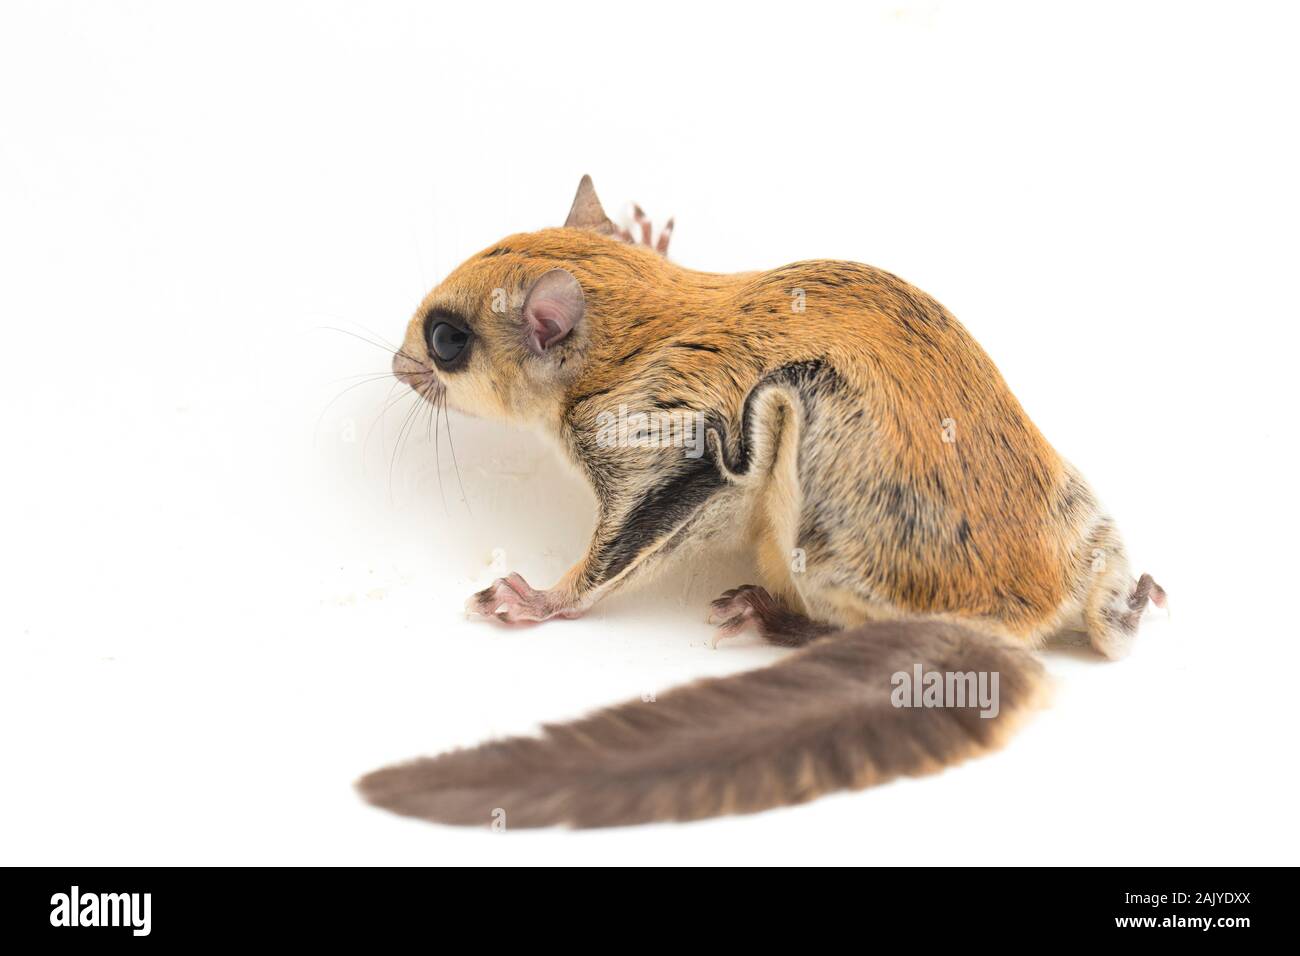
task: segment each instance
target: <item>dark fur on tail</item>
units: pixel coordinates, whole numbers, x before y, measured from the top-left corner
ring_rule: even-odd
[[[375,771],[358,781],[359,790],[370,802],[400,814],[451,824],[487,826],[504,811],[507,828],[558,825],[590,827],[698,819],[804,802],[831,791],[862,788],[900,776],[930,772],[998,746],[1024,715],[1043,702],[1044,668],[1029,651],[952,624],[919,620],[877,623],[825,637],[772,666],[724,678],[704,680],[672,690],[652,702],[633,701],[601,710],[575,722],[546,726],[541,737],[515,737]],[[925,672],[998,673],[999,711],[995,717],[981,717],[979,707],[894,707],[892,674],[913,672],[918,663]]]

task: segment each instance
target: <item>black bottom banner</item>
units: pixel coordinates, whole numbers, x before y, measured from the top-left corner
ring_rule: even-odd
[[[60,869],[7,869],[8,890],[0,904],[6,936],[37,943],[81,942],[95,946],[148,946],[155,942],[214,944],[256,942],[384,943],[390,940],[436,946],[446,938],[432,930],[446,927],[470,945],[520,933],[541,944],[583,940],[588,943],[651,945],[645,934],[683,940],[711,932],[728,941],[770,932],[775,921],[802,935],[812,926],[844,933],[852,924],[865,924],[864,946],[878,931],[918,950],[946,940],[1042,942],[1044,931],[1070,942],[1099,938],[1184,945],[1198,939],[1232,947],[1263,931],[1271,938],[1288,931],[1292,920],[1284,914],[1294,874],[1279,869],[880,869],[854,878],[829,874],[812,879],[793,873],[750,883],[752,876],[655,878],[653,886],[637,879],[614,888],[607,877],[592,886],[578,873],[537,884],[496,873],[453,874],[422,869]]]

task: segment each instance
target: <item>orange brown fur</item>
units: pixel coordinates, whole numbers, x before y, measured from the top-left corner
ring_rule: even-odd
[[[851,262],[807,261],[764,272],[722,275],[685,270],[650,249],[619,241],[585,179],[570,221],[585,209],[585,226],[511,235],[467,261],[431,292],[413,318],[396,364],[413,384],[427,383],[463,411],[532,426],[553,438],[590,479],[601,510],[589,551],[554,588],[537,593],[515,575],[476,595],[474,608],[510,621],[577,615],[613,588],[653,568],[686,542],[737,533],[755,556],[762,583],[783,608],[783,621],[809,620],[808,636],[876,621],[918,618],[961,625],[996,645],[1033,645],[1062,628],[1081,625],[1099,651],[1114,658],[1127,650],[1149,593],[1160,604],[1164,592],[1146,576],[1134,583],[1118,533],[1077,471],[1061,459],[1031,422],[984,351],[942,305],[888,272]],[[594,441],[602,415],[622,407],[635,411],[683,411],[707,421],[708,454],[691,460],[679,448],[611,446]],[[529,351],[520,330],[530,288],[561,269],[581,288],[582,310],[567,337],[541,355]],[[475,349],[462,369],[445,375],[428,356],[426,315],[453,313],[472,328]]]

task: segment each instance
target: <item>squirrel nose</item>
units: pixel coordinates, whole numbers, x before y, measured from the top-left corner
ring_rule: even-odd
[[[402,352],[398,352],[393,355],[392,366],[393,374],[400,381],[417,390],[425,382],[421,379],[431,371]]]

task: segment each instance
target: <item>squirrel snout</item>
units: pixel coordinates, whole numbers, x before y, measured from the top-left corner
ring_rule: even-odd
[[[403,351],[394,352],[392,363],[392,370],[395,377],[400,381],[418,391],[428,385],[428,378],[432,373],[431,369],[411,358]]]

